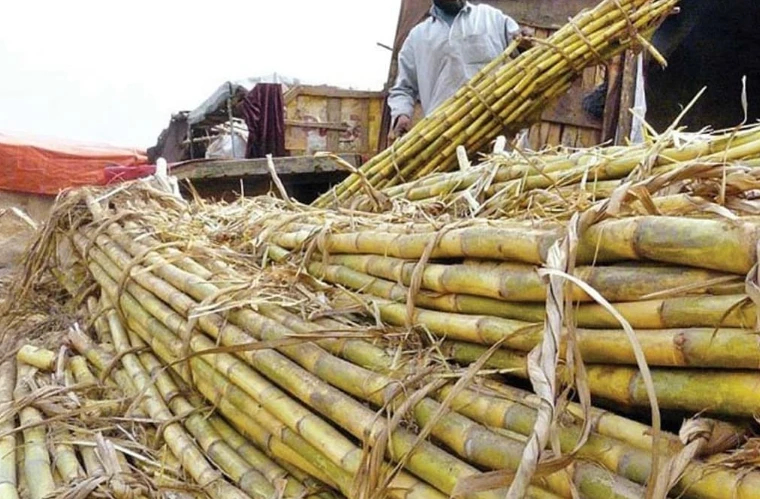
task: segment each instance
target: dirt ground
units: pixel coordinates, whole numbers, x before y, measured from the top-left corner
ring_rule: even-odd
[[[0,276],[6,275],[17,263],[23,259],[27,247],[35,233],[35,226],[41,225],[47,218],[55,197],[0,191]]]

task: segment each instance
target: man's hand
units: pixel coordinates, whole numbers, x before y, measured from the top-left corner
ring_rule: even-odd
[[[412,126],[412,120],[409,116],[405,115],[399,115],[396,120],[393,130],[393,140],[400,138],[406,134],[410,130]]]
[[[533,44],[533,39],[536,33],[534,28],[523,26],[520,30],[518,37],[520,39],[519,50],[526,50],[532,48]]]

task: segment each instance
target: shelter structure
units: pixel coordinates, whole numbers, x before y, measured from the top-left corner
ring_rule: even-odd
[[[278,174],[291,195],[306,203],[347,175],[347,170],[331,160],[315,158],[315,153],[327,151],[338,154],[342,160],[355,167],[378,152],[384,93],[361,91],[324,85],[305,85],[298,80],[275,75],[267,77],[225,82],[201,104],[191,111],[184,111],[174,115],[167,129],[162,132],[155,147],[148,150],[152,161],[162,157],[171,164],[173,174],[179,178],[190,180],[203,196],[229,198],[241,194],[261,194],[270,190],[270,171],[265,156],[271,153]]]

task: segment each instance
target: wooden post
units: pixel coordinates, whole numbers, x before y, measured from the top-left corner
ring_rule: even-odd
[[[631,134],[633,122],[633,116],[630,110],[634,107],[635,101],[635,89],[637,70],[637,56],[633,51],[629,50],[625,52],[625,60],[622,75],[620,105],[620,109],[615,139],[616,143],[624,145]]]
[[[620,103],[622,80],[622,76],[623,56],[616,56],[607,67],[607,75],[608,89],[605,104],[602,131],[602,142],[614,141],[620,113]]]
[[[227,101],[227,107],[229,126],[229,130],[231,143],[232,155],[233,158],[237,158],[236,153],[235,147],[234,126],[232,104],[233,90],[232,83],[228,81],[229,91],[229,95]]]
[[[370,151],[369,143],[370,121],[370,98],[365,98],[361,100],[361,104],[360,108],[361,112],[361,134],[360,138],[361,142],[361,147],[356,151],[366,156],[370,156],[374,155],[374,151]]]
[[[188,120],[187,133],[187,140],[189,144],[190,158],[190,159],[194,159],[194,151],[193,149],[194,143],[192,135],[192,126]]]
[[[340,98],[336,97],[332,97],[328,99],[327,106],[327,121],[333,123],[341,123],[341,118],[342,102]],[[340,132],[336,130],[330,130],[327,134],[327,150],[330,152],[337,153],[339,152]]]

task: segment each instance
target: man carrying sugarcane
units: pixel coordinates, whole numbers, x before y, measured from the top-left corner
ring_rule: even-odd
[[[476,5],[464,0],[433,0],[429,17],[410,32],[399,54],[398,61],[398,76],[395,86],[391,89],[388,101],[391,110],[393,135],[397,138],[408,132],[411,127],[415,103],[418,99],[426,116],[452,95],[488,63],[504,51],[516,35],[520,33],[520,28],[514,20],[497,9],[483,4]]]

